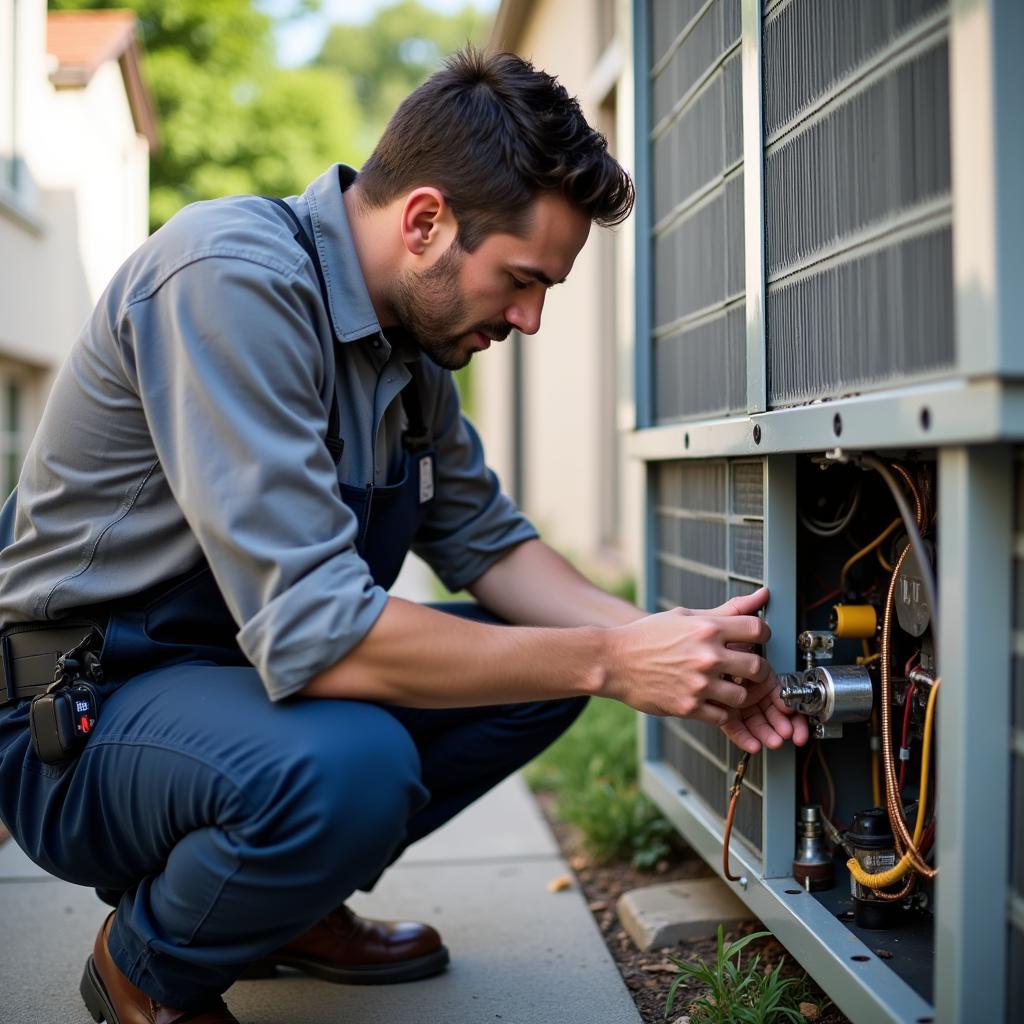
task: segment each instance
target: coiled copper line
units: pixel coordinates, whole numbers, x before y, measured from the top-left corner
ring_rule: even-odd
[[[899,789],[892,742],[891,687],[891,632],[895,590],[900,570],[911,550],[908,544],[899,556],[887,590],[881,637],[881,701],[883,769],[885,780],[887,810],[898,851],[909,856],[914,869],[926,877],[933,878],[938,873],[924,861],[914,843],[903,815],[902,801]]]

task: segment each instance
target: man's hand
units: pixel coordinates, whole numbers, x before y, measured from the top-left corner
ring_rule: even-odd
[[[734,717],[722,725],[723,732],[742,750],[755,754],[764,746],[770,749],[778,749],[789,739],[799,746],[805,745],[809,737],[809,729],[805,718],[795,713],[783,703],[779,695],[780,686],[777,676],[773,673],[764,683],[747,686],[747,702],[736,710]]]
[[[716,609],[696,612],[680,608],[648,616],[612,630],[612,656],[607,672],[603,695],[618,699],[648,714],[694,718],[723,727],[749,702],[748,685],[732,681],[732,676],[761,685],[773,676],[768,661],[750,651],[752,645],[764,643],[771,636],[768,626],[754,614],[767,600],[767,590],[763,589],[748,597],[736,598]]]
[[[780,686],[777,676],[773,673],[762,683],[748,685],[746,700],[722,726],[723,732],[741,749],[750,753],[757,753],[763,745],[771,749],[778,749],[789,739],[799,746],[805,745],[809,737],[809,729],[805,718],[786,706],[779,696]],[[721,615],[725,614],[742,615],[755,613],[766,605],[769,595],[767,588],[761,588],[753,594],[734,598],[717,608],[697,614]]]
[[[802,716],[794,716],[778,697],[778,680],[767,661],[752,652],[752,646],[766,642],[771,631],[756,614],[769,600],[766,587],[753,594],[734,598],[713,609],[693,611],[681,608],[647,617],[616,630],[616,668],[609,673],[607,694],[647,713],[699,719],[722,727],[727,736],[740,748],[755,754],[763,745],[775,750],[788,740],[802,746],[808,739],[808,727]]]

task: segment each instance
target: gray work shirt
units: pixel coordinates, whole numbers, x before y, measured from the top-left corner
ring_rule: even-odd
[[[330,302],[324,305],[313,264],[293,237],[294,225],[272,202],[250,196],[198,203],[184,209],[141,246],[116,273],[57,377],[17,487],[0,513],[0,622],[52,620],[89,606],[123,598],[179,576],[206,559],[239,630],[236,638],[275,701],[294,693],[352,649],[374,624],[388,600],[355,548],[357,520],[340,495],[339,484],[389,484],[401,469],[404,411],[398,394],[411,377],[406,364],[420,354],[390,345],[377,322],[355,252],[342,196],[355,172],[337,164],[289,202],[314,238]],[[479,436],[462,415],[451,374],[423,359],[423,416],[433,432],[436,454],[435,497],[413,548],[453,591],[470,584],[512,546],[537,535],[486,468]],[[325,445],[333,380],[338,396],[344,450],[337,467]]]

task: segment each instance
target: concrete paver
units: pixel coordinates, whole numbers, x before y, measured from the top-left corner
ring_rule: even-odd
[[[640,1018],[580,893],[575,888],[554,894],[547,892],[546,882],[568,870],[543,820],[520,778],[514,776],[442,829],[410,850],[385,876],[372,894],[356,894],[350,905],[367,916],[421,919],[438,925],[453,956],[446,974],[419,982],[378,988],[337,986],[285,971],[277,979],[237,983],[225,998],[244,1024],[487,1024],[639,1024]],[[9,841],[0,850],[0,1024],[90,1024],[77,990],[83,963],[107,910],[90,891],[46,876]]]
[[[751,920],[751,912],[719,878],[715,877],[657,884],[629,891],[620,897],[617,906],[620,922],[641,950],[662,949],[682,941],[701,939],[715,935],[719,924],[724,923],[727,929],[738,923]]]

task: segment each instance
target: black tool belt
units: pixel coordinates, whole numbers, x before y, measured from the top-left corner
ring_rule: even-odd
[[[59,658],[76,647],[91,634],[103,635],[96,623],[76,621],[55,623],[26,623],[13,625],[0,632],[0,707],[16,701],[36,696],[46,691],[54,681]]]

